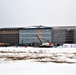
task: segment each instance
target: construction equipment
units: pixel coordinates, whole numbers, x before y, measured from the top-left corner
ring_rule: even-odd
[[[40,42],[39,48],[40,47],[53,47],[53,43],[48,41],[49,42],[45,42],[44,44],[44,40],[45,40],[43,37],[38,34],[39,35],[36,35]]]

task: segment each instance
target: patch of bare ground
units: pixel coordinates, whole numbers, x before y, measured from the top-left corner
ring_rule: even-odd
[[[0,51],[0,53],[27,53],[24,51]]]
[[[71,64],[76,63],[76,62],[70,62],[63,60],[65,61],[55,60],[47,60],[49,61],[45,60],[37,60],[37,62],[40,62],[44,63],[48,62],[59,63],[67,63]]]
[[[70,63],[68,64],[76,63],[76,62],[68,61],[67,59],[71,60],[72,59],[76,59],[76,52],[70,53],[71,52],[67,53],[69,52],[63,52],[55,53],[57,52],[53,53],[47,52],[49,53],[41,51],[38,52],[34,51],[35,52],[27,51],[29,52],[23,51],[0,51],[0,59],[4,59],[4,61],[8,61],[12,60],[10,61],[23,60],[32,60],[32,59],[36,61],[37,62],[47,62],[60,63]]]

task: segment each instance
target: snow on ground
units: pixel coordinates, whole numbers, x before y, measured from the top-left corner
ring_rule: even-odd
[[[12,47],[0,47],[0,51],[4,50],[5,51],[33,51],[31,52],[42,50],[48,52],[48,51],[51,52],[76,52],[76,48],[44,48],[32,47],[14,47],[10,46]]]
[[[76,64],[62,64],[48,63],[43,63],[28,61],[16,61],[16,62],[2,63],[0,65],[0,75],[76,75]]]
[[[76,75],[76,49],[74,48],[42,48],[26,47],[0,47],[0,75]]]

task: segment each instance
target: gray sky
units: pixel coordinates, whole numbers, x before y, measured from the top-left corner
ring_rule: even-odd
[[[51,26],[55,25],[53,26],[58,25],[76,25],[76,0],[0,0],[0,27],[5,27],[10,26],[8,27],[14,26],[18,26],[16,27],[20,26],[24,26],[28,25],[26,26],[37,25],[47,25]]]

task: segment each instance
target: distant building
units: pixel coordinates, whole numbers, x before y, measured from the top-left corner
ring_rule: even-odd
[[[17,28],[1,28],[0,31],[0,43],[9,43],[11,45],[18,45],[19,43],[19,29]]]
[[[53,37],[52,40],[55,46],[56,45],[63,45],[64,43],[68,43],[69,45],[69,43],[73,44],[76,43],[76,27],[74,26],[62,26],[58,27],[53,27],[52,30],[53,28],[52,37]]]
[[[42,40],[43,43],[50,42],[51,42],[56,46],[62,45],[66,43],[72,44],[76,44],[76,26],[64,26],[50,27],[40,26],[42,25],[38,26],[34,26],[25,28],[0,28],[0,43],[9,43],[11,45],[40,45]],[[37,36],[37,35],[40,36],[41,40],[40,42],[39,38]]]
[[[35,27],[30,27],[22,29],[19,30],[19,44],[27,45],[40,44],[41,43],[37,36],[35,35],[39,35],[42,39],[43,42],[51,42],[52,40],[52,35],[51,37],[52,29],[51,27],[37,26]]]

